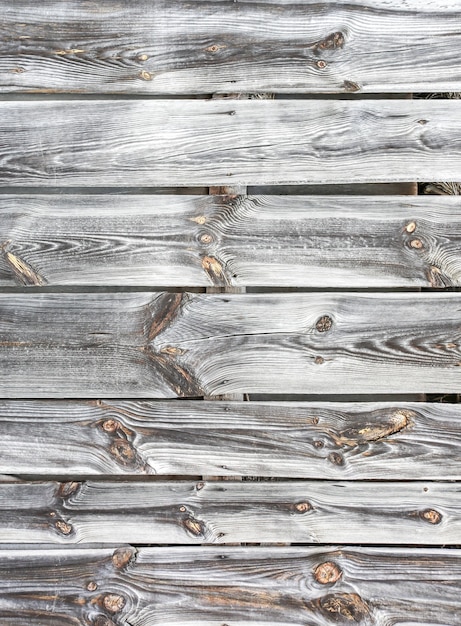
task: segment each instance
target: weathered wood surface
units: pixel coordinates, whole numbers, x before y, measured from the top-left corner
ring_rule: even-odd
[[[0,241],[3,245],[0,257],[0,285],[67,285],[246,286],[381,287],[434,287],[461,286],[461,199],[454,197],[389,197],[217,196],[181,196],[45,195],[0,195]],[[211,271],[220,264],[222,273]]]
[[[83,482],[17,482],[0,484],[0,543],[13,544],[32,543],[100,543],[127,542],[135,544],[186,544],[248,542],[395,544],[424,544],[429,545],[458,544],[461,531],[461,487],[459,483],[443,482],[303,481],[248,482],[236,481],[141,481],[117,482],[88,480]]]
[[[0,7],[2,17],[0,71],[0,86],[3,91],[152,93],[161,94],[227,92],[329,92],[461,91],[461,69],[457,52],[460,46],[459,18],[461,7],[459,0],[447,0],[427,4],[420,0],[356,0],[352,1],[281,0],[238,2],[211,0],[189,3],[167,3],[160,0],[120,0],[116,3],[43,0],[37,4],[30,0],[2,0]]]
[[[5,398],[76,397],[192,397],[231,393],[378,393],[459,392],[461,378],[460,317],[461,293],[341,294],[337,293],[249,294],[138,293],[55,293],[0,294],[0,396]]]
[[[214,402],[128,401],[101,400],[93,401],[0,401],[0,473],[67,477],[72,478],[94,475],[167,475],[274,476],[334,479],[461,479],[461,409],[459,405],[416,403],[317,403],[279,402],[275,403],[235,402],[218,405]]]
[[[376,100],[335,101],[321,100],[131,100],[5,101],[0,103],[0,184],[8,186],[178,186],[385,182],[441,180],[461,180],[461,102],[457,100]]]
[[[0,619],[4,626],[74,626],[78,625],[107,626],[126,624],[133,626],[156,626],[163,624],[178,626],[204,626],[268,624],[279,626],[328,626],[334,623],[379,626],[418,624],[429,626],[458,624],[461,616],[459,601],[461,590],[461,551],[432,549],[301,548],[151,548],[135,549],[126,546],[108,549],[0,550]]]

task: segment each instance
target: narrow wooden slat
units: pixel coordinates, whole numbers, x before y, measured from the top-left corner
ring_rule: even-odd
[[[399,287],[432,287],[461,286],[461,199],[454,197],[425,196],[420,198],[396,197],[212,196],[136,196],[88,195],[76,196],[0,195],[0,285],[93,285],[222,286]],[[222,272],[212,271],[220,265]]]
[[[60,293],[0,294],[0,397],[141,397],[192,397],[230,393],[383,393],[458,392],[461,380],[460,317],[461,293],[335,294],[331,293],[247,294],[140,293]]]
[[[112,542],[185,544],[251,542],[397,544],[416,544],[437,545],[458,543],[461,530],[461,484],[444,482],[281,481],[257,482],[228,481],[116,482],[90,480],[83,482],[19,482],[0,484],[0,543],[105,543]]]
[[[459,0],[443,0],[434,4],[411,0],[401,3],[396,0],[346,0],[318,2],[314,0],[278,0],[242,2],[211,0],[182,4],[150,0],[119,0],[117,4],[51,0],[35,3],[30,0],[1,0],[0,9],[2,14],[0,84],[3,91],[152,93],[156,94],[275,91],[284,92],[331,92],[452,91],[461,90],[461,71],[457,51],[460,47],[459,14],[461,7]]]
[[[235,402],[218,405],[212,402],[118,401],[0,401],[0,472],[5,474],[56,475],[71,477],[102,475],[247,475],[339,479],[461,479],[461,409],[458,405],[415,403],[280,403]]]
[[[153,100],[131,100],[33,101],[6,101],[0,103],[0,184],[11,186],[169,186],[340,183],[457,180],[461,179],[461,102],[456,100],[357,100],[353,101],[303,100]]]
[[[247,626],[255,624],[324,626],[332,623],[383,626],[415,623],[428,626],[458,623],[461,586],[461,551],[433,549],[295,548],[219,548],[143,548],[138,550],[126,546],[110,549],[0,550],[0,618],[4,626],[38,626],[88,624],[99,626],[126,624],[133,626],[156,626],[160,624],[179,626],[220,626],[224,624]]]

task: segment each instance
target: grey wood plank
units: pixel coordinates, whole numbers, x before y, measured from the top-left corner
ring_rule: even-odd
[[[270,624],[276,626],[327,626],[333,623],[378,626],[417,624],[428,626],[455,624],[460,620],[459,596],[461,589],[461,552],[457,550],[425,549],[379,549],[346,547],[288,548],[141,548],[137,550],[128,545],[108,549],[0,550],[0,618],[4,626],[21,626],[25,623],[35,626],[90,624],[94,626],[114,626],[119,623],[134,626],[156,626],[160,624],[179,626],[204,626]]]
[[[427,545],[458,544],[461,531],[461,484],[454,482],[292,481],[247,482],[222,480],[198,481],[142,481],[116,482],[88,480],[83,482],[46,482],[0,483],[0,543],[14,544],[41,543],[148,543],[187,544],[249,542],[336,543]]]
[[[0,293],[0,397],[11,398],[70,397],[192,397],[230,393],[380,393],[459,392],[461,379],[460,356],[460,321],[461,293],[342,294],[338,293],[208,294],[159,292],[81,293]]]
[[[182,401],[130,401],[99,400],[91,401],[0,401],[0,472],[4,474],[43,475],[75,478],[96,475],[165,475],[274,476],[334,479],[410,479],[461,480],[461,409],[459,405],[398,402],[365,403],[297,402],[228,402],[217,405],[212,402]]]
[[[346,547],[288,548],[141,548],[137,550],[128,545],[108,549],[0,550],[0,617],[4,626],[21,626],[25,623],[35,626],[90,624],[94,626],[113,626],[118,623],[133,626],[155,626],[162,624],[181,626],[204,626],[270,624],[275,626],[327,626],[333,623],[378,626],[417,624],[428,626],[455,624],[459,621],[459,596],[461,588],[461,552],[457,550],[425,549],[379,549]]]
[[[120,100],[24,101],[0,102],[0,185],[12,186],[135,186],[218,186],[280,184],[390,182],[440,180],[459,180],[461,175],[461,102],[457,100],[365,100],[346,101],[310,100],[152,100]]]
[[[329,93],[435,91],[456,91],[461,89],[461,70],[457,51],[460,47],[459,18],[461,7],[459,0],[443,0],[426,4],[420,0],[346,0],[317,2],[313,0],[280,0],[237,2],[207,0],[185,4],[164,2],[160,0],[120,0],[116,3],[43,0],[38,4],[29,0],[1,1],[0,8],[2,14],[0,84],[3,91],[173,94],[222,92],[314,92]]]
[[[172,196],[56,195],[0,195],[0,285],[82,285],[197,286],[238,287],[242,286],[317,287],[436,287],[461,286],[461,199],[454,197],[428,196],[413,199],[403,196],[373,197],[235,196]],[[222,267],[222,272],[213,271],[213,267]]]

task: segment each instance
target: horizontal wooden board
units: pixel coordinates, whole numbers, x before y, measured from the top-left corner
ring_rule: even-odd
[[[459,595],[461,591],[461,551],[434,549],[405,550],[401,549],[327,548],[142,548],[137,550],[129,546],[108,549],[0,550],[0,618],[3,626],[72,626],[79,624],[110,626],[125,624],[132,626],[156,626],[160,624],[179,626],[221,626],[225,623],[234,626],[247,626],[255,624],[281,626],[326,626],[334,623],[376,626],[419,624],[428,626],[457,624],[460,618]]]
[[[223,403],[188,401],[97,401],[0,401],[0,473],[9,474],[64,476],[72,479],[93,475],[243,475],[346,479],[461,479],[461,407],[455,404],[397,403],[309,403],[287,402],[268,403],[242,402]]]
[[[139,292],[135,293],[56,293],[0,294],[0,397],[10,398],[71,397],[193,397],[235,393],[301,393],[305,394],[459,392],[461,380],[461,293],[338,294],[334,293],[232,294],[163,293]]]
[[[185,544],[253,542],[395,544],[424,544],[429,545],[458,544],[461,531],[461,484],[452,482],[294,481],[245,482],[239,481],[142,481],[116,482],[88,480],[84,482],[14,482],[0,483],[0,543],[13,544],[31,543],[111,543],[115,542]]]
[[[234,185],[384,182],[443,180],[461,180],[461,101],[457,100],[277,100],[131,100],[6,101],[0,102],[0,184],[10,186],[195,186],[230,186]]]
[[[459,392],[461,378],[460,319],[461,293],[403,294],[209,294],[140,292],[132,293],[0,294],[0,397],[99,397],[103,394],[114,397],[192,397],[229,393],[366,393]]]
[[[0,240],[3,244],[0,260],[0,285],[65,285],[248,286],[379,287],[434,287],[461,286],[461,199],[454,197],[390,197],[216,196],[169,196],[58,195],[48,196],[0,195]],[[215,264],[222,266],[222,273],[212,272]]]
[[[276,91],[285,92],[329,92],[461,91],[461,69],[457,52],[460,46],[459,17],[461,6],[459,0],[446,0],[427,4],[419,0],[355,0],[351,1],[281,0],[234,2],[207,0],[185,4],[158,0],[119,0],[115,3],[48,0],[35,3],[30,0],[1,0],[0,5],[2,16],[0,71],[0,83],[2,91],[178,94],[188,93]]]

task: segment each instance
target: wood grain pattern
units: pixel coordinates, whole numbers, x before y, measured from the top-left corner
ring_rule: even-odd
[[[0,285],[85,285],[228,286],[391,287],[436,287],[461,286],[461,199],[454,197],[388,197],[220,196],[174,196],[52,195],[0,195],[0,240],[3,244],[0,256]],[[212,271],[219,266],[223,272]]]
[[[217,406],[214,402],[180,401],[98,401],[0,401],[0,473],[7,474],[45,475],[75,478],[93,475],[165,475],[274,476],[334,479],[461,479],[461,409],[459,405],[415,403],[369,403],[227,402]]]
[[[229,480],[152,482],[139,481],[117,482],[88,480],[83,482],[46,482],[0,483],[0,543],[13,544],[31,543],[83,543],[188,544],[250,542],[394,544],[438,545],[459,543],[461,528],[461,485],[450,482],[294,481],[246,482]]]
[[[334,294],[330,293],[293,294],[228,294],[140,293],[54,293],[0,294],[0,397],[12,398],[69,397],[192,397],[229,393],[378,393],[459,392],[461,378],[460,319],[461,293]]]
[[[232,185],[385,182],[441,180],[461,180],[461,102],[457,100],[309,100],[141,100],[4,101],[0,103],[0,184],[10,186],[185,186],[228,186]]]
[[[351,1],[281,0],[234,2],[207,0],[185,4],[150,0],[85,3],[74,0],[43,0],[38,4],[28,0],[2,0],[0,7],[2,17],[0,71],[0,84],[3,91],[178,94],[221,92],[312,92],[329,93],[435,91],[460,91],[461,85],[459,15],[461,8],[460,0],[446,0],[426,4],[418,0],[355,0]]]
[[[461,552],[457,550],[423,549],[307,548],[144,548],[137,550],[127,546],[107,549],[0,550],[0,616],[3,626],[74,626],[78,625],[99,626],[156,626],[160,624],[179,626],[263,625],[286,626],[328,626],[335,623],[374,626],[418,624],[425,626],[456,624],[459,620],[459,596],[461,589]]]

